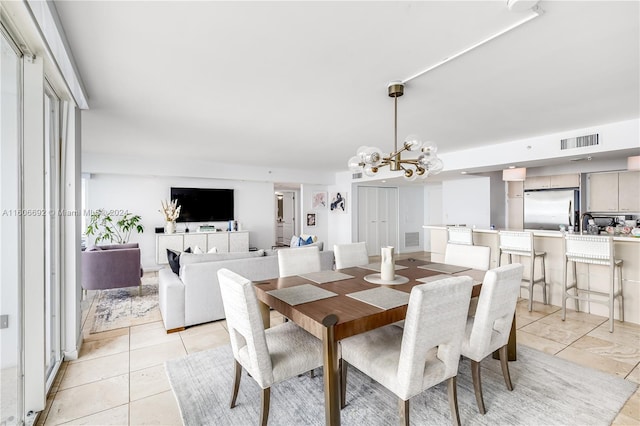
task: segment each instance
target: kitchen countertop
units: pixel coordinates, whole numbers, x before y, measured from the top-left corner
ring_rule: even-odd
[[[549,230],[532,230],[534,237],[546,237],[559,238],[563,236],[565,232]],[[494,234],[498,234],[501,230],[508,231],[523,231],[519,229],[492,229],[472,228],[473,232],[479,233]],[[624,242],[640,242],[640,237],[618,235],[613,237],[613,241]],[[423,229],[436,229],[445,230],[449,227],[446,225],[423,225]],[[585,233],[582,235],[591,235]]]

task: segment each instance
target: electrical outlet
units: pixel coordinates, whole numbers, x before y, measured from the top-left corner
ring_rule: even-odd
[[[0,329],[3,329],[8,328],[8,320],[9,316],[7,315],[0,315]]]

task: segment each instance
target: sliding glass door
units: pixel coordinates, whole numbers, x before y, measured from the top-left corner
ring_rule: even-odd
[[[61,239],[60,224],[60,187],[59,183],[60,169],[60,101],[51,88],[47,85],[44,98],[44,124],[45,134],[44,142],[45,176],[45,209],[47,213],[45,219],[45,356],[47,383],[47,390],[50,386],[61,361],[61,324],[60,307],[61,303],[60,258]]]
[[[15,46],[0,26],[0,112],[0,202],[1,206],[0,227],[0,416],[0,425],[9,425],[22,424],[23,417],[22,378],[22,366],[21,355],[23,334],[20,308],[22,299],[21,250],[21,196],[20,179],[21,137],[20,132],[21,114],[21,57]]]

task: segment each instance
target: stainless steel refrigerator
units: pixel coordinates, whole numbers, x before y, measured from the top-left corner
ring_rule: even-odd
[[[575,228],[580,216],[580,207],[579,190],[575,189],[560,189],[558,190],[545,190],[525,191],[524,196],[524,229],[533,229],[559,230],[562,224],[566,229]]]

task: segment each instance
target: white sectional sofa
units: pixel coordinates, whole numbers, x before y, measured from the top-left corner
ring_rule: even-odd
[[[277,252],[273,251],[259,252],[237,253],[195,254],[183,253],[180,258],[180,275],[175,274],[169,267],[159,271],[159,304],[166,332],[178,331],[188,326],[224,319],[225,317],[217,275],[217,271],[222,268],[226,268],[243,276],[253,281],[258,281],[279,277]],[[334,256],[332,251],[320,251],[322,270],[333,270]]]

